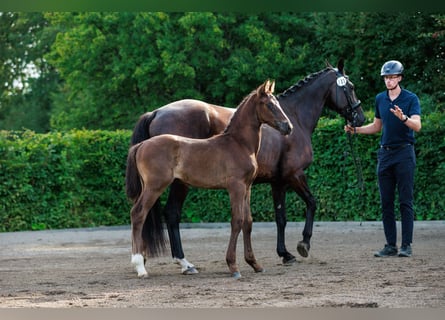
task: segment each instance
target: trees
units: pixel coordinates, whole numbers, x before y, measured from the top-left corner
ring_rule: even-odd
[[[52,103],[51,94],[56,88],[58,76],[53,67],[47,63],[43,56],[49,49],[54,39],[54,35],[48,28],[48,23],[41,13],[30,12],[26,13],[7,13],[0,13],[0,129],[18,129],[27,128],[42,132],[49,130],[49,119]]]
[[[47,57],[52,64],[56,66],[65,82],[63,89],[65,99],[56,105],[52,118],[52,126],[62,129],[77,127],[114,129],[119,128],[130,128],[140,114],[172,101],[184,98],[202,99],[216,103],[234,106],[259,83],[270,77],[295,81],[295,66],[302,63],[298,56],[306,50],[307,40],[297,43],[290,38],[279,36],[280,24],[274,23],[270,28],[266,21],[279,19],[286,20],[287,25],[298,25],[298,29],[306,28],[300,19],[291,14],[269,14],[262,16],[234,14],[219,14],[206,12],[170,13],[59,13],[46,15],[53,25],[70,26],[58,35],[51,52]],[[311,35],[306,29],[305,34]]]
[[[423,104],[422,110],[426,114],[436,110],[438,105],[444,106],[445,98],[444,86],[445,82],[445,15],[416,12],[368,12],[364,13],[348,12],[344,13],[314,13],[316,40],[318,44],[315,49],[315,53],[331,56],[345,56],[348,61],[348,72],[353,75],[358,94],[366,100],[373,104],[374,94],[384,89],[380,75],[380,67],[387,60],[396,59],[402,61],[405,67],[405,78],[402,83],[406,88],[415,92],[425,99],[429,97],[436,102]]]
[[[374,96],[382,87],[379,70],[383,62],[389,59],[400,59],[407,68],[403,85],[419,94],[425,114],[432,112],[441,113],[445,102],[444,84],[445,48],[445,15],[440,13],[319,12],[309,13],[270,12],[257,14],[197,12],[172,13],[154,12],[49,12],[45,13],[4,13],[0,15],[0,128],[9,129],[30,128],[39,132],[76,128],[103,129],[131,128],[140,114],[177,99],[194,98],[234,107],[249,91],[267,78],[277,79],[277,92],[287,88],[303,77],[324,67],[326,59],[334,65],[339,57],[346,58],[346,68],[357,88],[357,93],[367,109],[371,110]],[[40,77],[30,77],[26,70],[32,65]]]

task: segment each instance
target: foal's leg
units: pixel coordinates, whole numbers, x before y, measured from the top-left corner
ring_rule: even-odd
[[[147,276],[147,272],[144,266],[144,258],[143,254],[145,251],[145,247],[144,242],[142,236],[142,231],[144,223],[148,213],[148,211],[144,210],[143,201],[143,196],[142,194],[134,204],[131,210],[131,219],[132,249],[131,264],[134,266],[139,277],[143,277]]]
[[[139,277],[147,277],[147,272],[145,268],[144,263],[145,245],[142,236],[142,232],[145,221],[147,216],[150,209],[154,204],[156,200],[161,194],[148,193],[144,188],[141,195],[132,207],[131,212],[132,240],[132,251],[131,262],[134,267]]]
[[[226,261],[233,278],[237,279],[241,278],[239,268],[236,262],[236,252],[237,240],[243,226],[244,222],[244,207],[245,203],[244,199],[246,190],[245,191],[245,187],[239,186],[228,191],[229,192],[231,207],[231,212],[232,216],[231,221],[231,233],[228,247],[226,255]]]
[[[293,181],[291,183],[292,188],[294,189],[299,196],[303,199],[306,204],[306,219],[304,229],[302,234],[304,239],[297,244],[297,250],[301,256],[306,257],[308,256],[310,248],[310,240],[312,236],[313,227],[314,219],[316,208],[316,203],[315,199],[310,190],[305,175],[301,174],[302,175],[295,176]]]
[[[242,229],[243,230],[244,252],[245,261],[257,272],[263,272],[264,270],[262,266],[258,263],[254,255],[251,242],[251,236],[253,219],[252,218],[250,206],[250,188],[249,188],[245,199],[244,214],[244,221]]]
[[[282,259],[283,265],[288,265],[292,264],[296,262],[295,256],[288,252],[285,243],[285,230],[287,222],[286,209],[286,205],[285,201],[286,197],[285,187],[281,182],[276,184],[272,184],[272,193],[274,205],[276,225],[277,227],[277,245],[276,249],[277,253]]]
[[[184,202],[188,192],[188,187],[177,179],[171,184],[169,194],[165,208],[166,223],[169,237],[172,255],[175,262],[181,265],[181,272],[186,275],[193,274],[197,274],[198,272],[194,265],[186,260],[183,251],[179,227],[182,208]]]

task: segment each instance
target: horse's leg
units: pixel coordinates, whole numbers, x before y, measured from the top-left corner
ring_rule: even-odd
[[[236,262],[236,249],[238,236],[242,229],[244,222],[244,207],[245,203],[244,199],[246,190],[245,187],[239,186],[229,190],[230,201],[231,205],[231,233],[226,255],[226,261],[233,278],[237,279],[241,278],[239,268]]]
[[[274,205],[276,225],[277,227],[277,245],[276,249],[277,253],[282,259],[283,265],[288,265],[292,264],[296,262],[295,256],[288,252],[286,248],[285,241],[285,230],[287,223],[286,209],[285,198],[286,200],[285,186],[280,183],[272,184],[272,193]]]
[[[252,247],[251,240],[252,225],[253,221],[250,208],[250,188],[249,188],[246,196],[244,208],[244,221],[242,229],[243,230],[244,252],[245,261],[253,268],[255,272],[263,272],[264,270],[262,266],[258,263],[254,255]]]
[[[188,192],[188,187],[177,179],[171,185],[169,194],[165,208],[166,223],[169,237],[172,255],[175,262],[181,265],[181,272],[186,275],[193,274],[197,274],[198,272],[194,265],[186,260],[183,251],[179,227],[182,208],[184,202]]]
[[[145,262],[144,258],[146,246],[143,239],[142,234],[143,227],[149,211],[156,201],[160,194],[155,194],[147,193],[144,189],[141,195],[132,207],[131,212],[132,241],[132,249],[131,264],[134,266],[139,278],[140,277],[147,277],[147,272],[144,266]]]
[[[302,198],[306,205],[306,219],[304,229],[302,234],[304,239],[298,243],[297,248],[298,253],[303,257],[307,257],[309,253],[310,247],[310,240],[312,236],[313,227],[314,219],[316,208],[316,203],[315,199],[310,190],[305,175],[301,174],[294,179],[291,183],[292,188],[295,190],[298,195]]]

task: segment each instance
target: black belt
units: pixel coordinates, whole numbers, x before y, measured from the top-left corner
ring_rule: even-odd
[[[386,150],[395,150],[403,148],[407,146],[411,146],[413,144],[402,144],[400,145],[393,145],[389,146],[381,145],[380,147]]]

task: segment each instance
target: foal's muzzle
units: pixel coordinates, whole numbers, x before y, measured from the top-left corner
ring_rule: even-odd
[[[290,134],[293,128],[292,124],[290,122],[286,121],[281,121],[283,122],[278,122],[277,128],[279,132],[283,135],[287,135]]]

